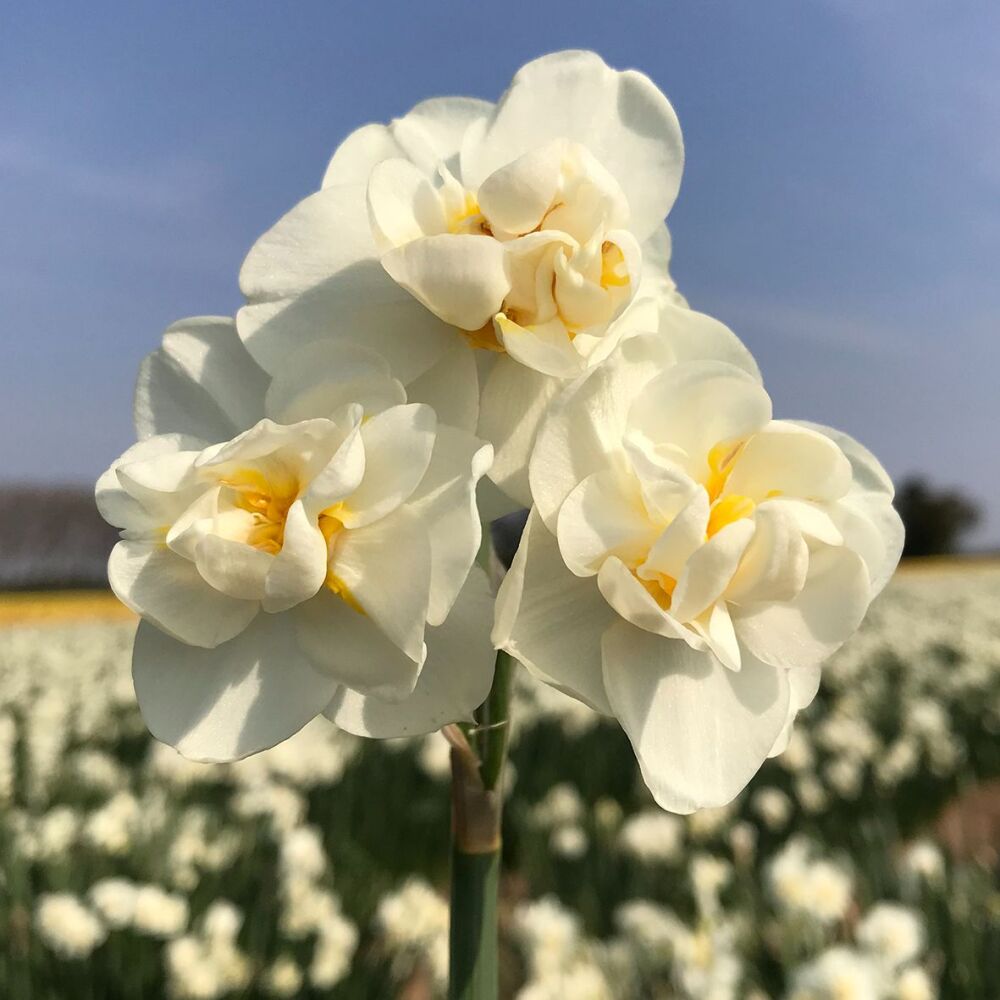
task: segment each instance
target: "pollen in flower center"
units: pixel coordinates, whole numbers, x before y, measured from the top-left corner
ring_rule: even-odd
[[[270,479],[257,469],[241,469],[221,482],[236,492],[234,506],[250,515],[252,521],[245,542],[258,550],[274,555],[281,551],[288,512],[298,495],[299,483],[292,477]]]
[[[737,494],[731,494],[716,501],[712,506],[705,535],[710,538],[723,528],[739,519],[752,516],[756,507],[755,502],[749,497]]]

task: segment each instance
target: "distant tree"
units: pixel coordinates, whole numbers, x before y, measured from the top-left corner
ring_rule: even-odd
[[[980,519],[981,511],[974,502],[957,491],[932,487],[924,478],[918,476],[906,479],[896,492],[895,505],[905,525],[906,533],[904,556],[926,556],[952,553],[958,549],[960,537],[970,530]]]

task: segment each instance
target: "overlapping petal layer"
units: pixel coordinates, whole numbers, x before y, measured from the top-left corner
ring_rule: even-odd
[[[898,560],[902,534],[888,478],[873,456],[850,439],[821,427],[772,419],[771,402],[750,359],[709,318],[667,304],[661,311],[673,332],[630,336],[611,360],[570,387],[552,405],[540,428],[528,471],[535,507],[511,570],[500,589],[494,641],[523,661],[534,674],[619,719],[633,743],[646,782],[662,806],[683,813],[733,798],[771,752],[781,752],[792,718],[815,694],[821,663],[857,628],[871,600]],[[678,345],[697,344],[697,332],[705,330],[724,360],[677,358]]]

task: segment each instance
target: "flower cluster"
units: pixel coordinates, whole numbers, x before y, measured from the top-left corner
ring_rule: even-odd
[[[134,413],[139,439],[96,484],[99,510],[123,534],[109,561],[114,592],[142,618],[134,649],[135,691],[152,734],[197,761],[231,761],[276,745],[320,714],[352,734],[381,737],[421,734],[470,717],[491,685],[494,648],[513,654],[537,677],[621,723],[658,804],[679,814],[730,801],[765,761],[788,744],[793,718],[816,696],[821,664],[852,634],[897,565],[903,539],[889,479],[872,454],[847,436],[814,424],[775,419],[754,358],[726,326],[688,307],[669,275],[671,240],[664,221],[679,191],[683,162],[681,127],[668,100],[642,72],[613,70],[593,53],[567,50],[523,66],[497,104],[461,98],[429,99],[388,125],[366,124],[337,147],[318,191],[297,204],[253,245],[239,273],[245,303],[234,318],[198,317],[174,324],[140,369]],[[486,521],[519,507],[532,508],[519,548],[495,601],[476,559]],[[554,840],[569,855],[586,849],[580,837],[564,832]]]

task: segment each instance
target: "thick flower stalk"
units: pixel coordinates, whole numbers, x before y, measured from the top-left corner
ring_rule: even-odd
[[[369,124],[350,135],[334,153],[320,191],[303,200],[256,243],[243,266],[240,284],[249,301],[236,318],[240,334],[261,367],[272,372],[293,345],[331,336],[377,347],[402,383],[420,382],[440,415],[449,414],[468,393],[482,401],[477,433],[494,444],[497,458],[488,474],[517,504],[497,497],[495,511],[531,503],[525,470],[537,423],[552,397],[569,381],[604,361],[630,325],[625,318],[642,305],[644,329],[655,329],[658,304],[676,298],[668,271],[670,243],[664,220],[677,195],[683,163],[682,136],[671,104],[644,74],[612,70],[595,53],[562,51],[523,66],[497,105],[461,97],[426,100],[389,125]]]
[[[142,367],[135,401],[140,441],[104,474],[96,487],[100,512],[123,532],[108,565],[114,593],[141,616],[132,665],[139,704],[153,734],[196,760],[231,760],[285,740],[320,712],[347,731],[372,737],[426,733],[454,720],[469,719],[488,693],[493,666],[487,633],[493,608],[484,572],[470,569],[481,541],[474,489],[491,459],[491,447],[466,431],[440,423],[427,403],[411,402],[378,355],[353,345],[319,345],[289,359],[270,381],[246,353],[231,321],[199,317],[173,326]]]
[[[903,529],[891,505],[892,483],[870,453],[847,436],[816,425],[772,419],[771,400],[754,374],[719,361],[686,362],[663,369],[657,336],[644,335],[625,341],[618,356],[565,392],[540,429],[529,472],[535,504],[512,567],[498,595],[495,641],[539,677],[620,721],[632,743],[645,779],[660,805],[678,813],[729,802],[769,756],[782,750],[794,715],[811,701],[819,685],[820,665],[854,631],[900,559]]]

